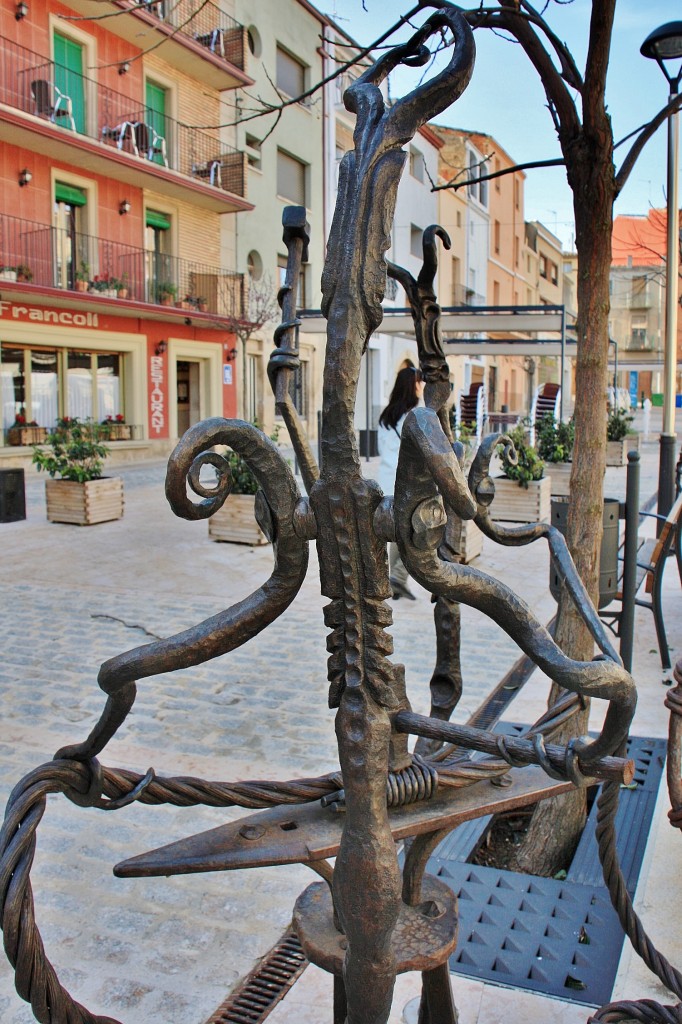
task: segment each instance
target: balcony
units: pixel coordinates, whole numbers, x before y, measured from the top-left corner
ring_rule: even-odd
[[[84,170],[116,178],[133,186],[145,187],[221,213],[253,208],[245,199],[246,179],[246,155],[222,144],[218,134],[211,135],[164,116],[85,76],[80,75],[7,40],[0,40],[0,139],[75,165]]]
[[[159,49],[159,55],[180,71],[219,90],[232,89],[254,83],[246,73],[246,31],[243,26],[221,11],[218,5],[208,0],[99,0],[96,16],[105,20],[100,22],[106,29],[129,42],[136,52],[163,44]],[[66,0],[67,7],[86,17],[93,14],[93,0]]]
[[[114,300],[120,315],[140,315],[140,304],[153,306],[158,315],[162,307],[173,307],[174,311],[187,310],[227,318],[241,318],[244,308],[244,276],[224,269],[83,234],[69,232],[46,225],[9,216],[0,216],[0,287],[4,293],[12,293],[14,285],[28,286],[28,290],[55,290],[79,303],[97,298]],[[60,297],[53,292],[45,299],[52,301]]]

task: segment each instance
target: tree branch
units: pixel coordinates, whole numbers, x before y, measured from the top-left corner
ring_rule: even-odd
[[[512,166],[507,168],[474,178],[468,178],[458,182],[452,181],[442,185],[436,185],[432,187],[431,191],[437,191],[446,189],[450,189],[456,190],[467,185],[500,177],[523,170],[541,167],[560,166],[565,166],[565,158],[556,158],[552,159],[529,162]]]
[[[605,89],[614,19],[616,0],[602,0],[592,4],[588,50],[586,68],[583,110],[583,127],[588,134],[603,133],[606,114],[605,97]]]
[[[616,176],[616,197],[620,194],[643,148],[656,131],[667,119],[675,111],[682,109],[682,93],[672,99],[666,106],[662,108],[654,118],[644,127],[628,152]]]

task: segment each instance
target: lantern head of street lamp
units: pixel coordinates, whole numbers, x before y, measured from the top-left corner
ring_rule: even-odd
[[[664,62],[682,58],[682,20],[667,23],[652,31],[643,43],[640,49],[641,54],[645,57],[655,59],[671,86],[671,93],[677,93],[682,75],[682,63],[678,69],[677,75],[670,75]]]

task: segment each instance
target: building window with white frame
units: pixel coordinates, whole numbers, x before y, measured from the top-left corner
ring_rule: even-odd
[[[425,163],[423,154],[412,147],[410,147],[409,154],[409,165],[410,175],[420,182],[424,183],[425,171]]]

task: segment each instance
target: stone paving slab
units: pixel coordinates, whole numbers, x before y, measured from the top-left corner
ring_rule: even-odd
[[[206,524],[176,520],[163,499],[163,465],[151,463],[124,467],[126,511],[122,521],[84,529],[45,522],[42,477],[27,475],[28,521],[0,526],[2,601],[0,609],[0,679],[4,700],[0,739],[0,800],[4,804],[15,781],[65,743],[84,739],[99,716],[104,698],[95,681],[101,661],[139,644],[180,631],[247,595],[270,574],[271,551],[209,542]],[[90,1008],[130,1024],[201,1024],[287,927],[295,898],[313,876],[300,866],[224,875],[127,881],[112,878],[112,865],[125,857],[238,817],[242,810],[150,808],[137,805],[111,814],[78,808],[62,797],[51,797],[38,836],[38,853],[32,878],[39,922],[47,949],[67,987]],[[332,714],[327,707],[325,632],[314,547],[308,576],[294,604],[277,622],[236,652],[201,667],[142,680],[135,708],[100,760],[144,772],[152,764],[159,774],[191,774],[210,779],[285,778],[320,774],[338,766]],[[462,614],[464,697],[454,717],[464,721],[519,655],[514,643],[487,618],[465,607]],[[394,603],[395,659],[406,664],[409,695],[417,712],[428,710],[428,683],[435,654],[430,597],[415,585],[419,600]],[[520,551],[494,547],[486,540],[479,566],[518,588],[544,622],[555,610],[547,591],[548,561],[544,544]],[[0,1019],[3,1024],[28,1024],[34,1016],[15,994],[9,965],[0,962]],[[287,1020],[328,1021],[328,1003],[318,1004],[317,1016],[298,1015],[302,980],[278,1011]],[[538,673],[523,709],[533,718],[541,709],[547,686]],[[648,685],[660,687],[652,654],[639,651]],[[682,649],[682,618],[670,615],[671,640]],[[624,471],[614,471],[611,489],[624,484]],[[396,1002],[409,992],[407,978],[396,992]],[[654,446],[644,462],[654,463]]]

